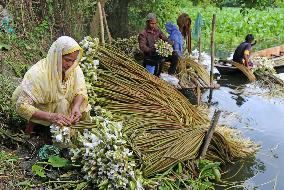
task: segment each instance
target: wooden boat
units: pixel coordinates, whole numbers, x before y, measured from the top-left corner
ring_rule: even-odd
[[[278,46],[266,49],[252,53],[252,57],[266,57],[273,60],[275,62],[275,66],[274,67],[276,70],[282,68],[284,68],[284,45],[279,45],[281,46]],[[232,65],[232,60],[219,60],[218,63],[215,64],[215,66],[220,73],[220,74],[224,74],[241,73],[242,71]]]

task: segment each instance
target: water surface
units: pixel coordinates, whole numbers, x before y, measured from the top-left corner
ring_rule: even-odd
[[[221,86],[221,88],[213,91],[211,106],[211,110],[219,109],[222,110],[222,114],[219,123],[225,123],[232,127],[240,129],[246,137],[248,137],[258,143],[262,146],[261,150],[257,153],[255,157],[249,158],[228,168],[229,171],[223,178],[233,177],[228,181],[244,181],[244,187],[235,187],[230,189],[253,189],[270,190],[275,189],[280,190],[284,190],[284,106],[284,98],[270,98],[252,94],[247,92],[261,92],[264,90],[248,83],[243,75],[236,75],[232,76],[221,76],[218,82]],[[203,97],[203,101],[208,101],[208,96],[209,92],[206,92]]]

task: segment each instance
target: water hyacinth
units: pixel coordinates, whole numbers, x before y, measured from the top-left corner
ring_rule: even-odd
[[[153,45],[155,45],[156,51],[160,56],[167,57],[171,55],[172,55],[173,49],[172,45],[167,42],[164,41],[160,39]]]

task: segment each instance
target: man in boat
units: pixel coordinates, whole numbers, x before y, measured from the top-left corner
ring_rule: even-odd
[[[254,41],[254,36],[252,34],[248,34],[245,39],[245,42],[242,42],[236,49],[233,56],[233,61],[237,62],[238,63],[244,64],[246,66],[250,68],[253,67],[253,63],[248,59],[250,59],[250,55],[252,51],[252,46],[256,44],[256,40],[255,43],[251,43]]]
[[[159,56],[155,49],[154,45],[157,40],[161,39],[173,45],[173,44],[164,34],[157,26],[157,22],[156,15],[153,13],[149,13],[146,18],[146,26],[144,30],[140,33],[138,37],[139,45],[140,50],[142,51],[144,55],[143,66],[151,73],[157,76],[160,76],[162,70],[164,59],[163,57]]]

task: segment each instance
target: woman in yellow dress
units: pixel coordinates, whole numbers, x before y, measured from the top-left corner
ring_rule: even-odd
[[[16,109],[20,116],[28,120],[29,124],[26,130],[27,133],[31,133],[35,124],[38,124],[48,126],[52,124],[56,124],[62,126],[68,126],[83,119],[83,116],[86,117],[89,110],[87,91],[84,76],[79,64],[80,59],[82,55],[82,49],[76,41],[70,37],[66,36],[61,36],[51,45],[46,58],[42,59],[30,68],[25,75],[22,82],[18,87],[13,94],[13,98],[16,102]]]

